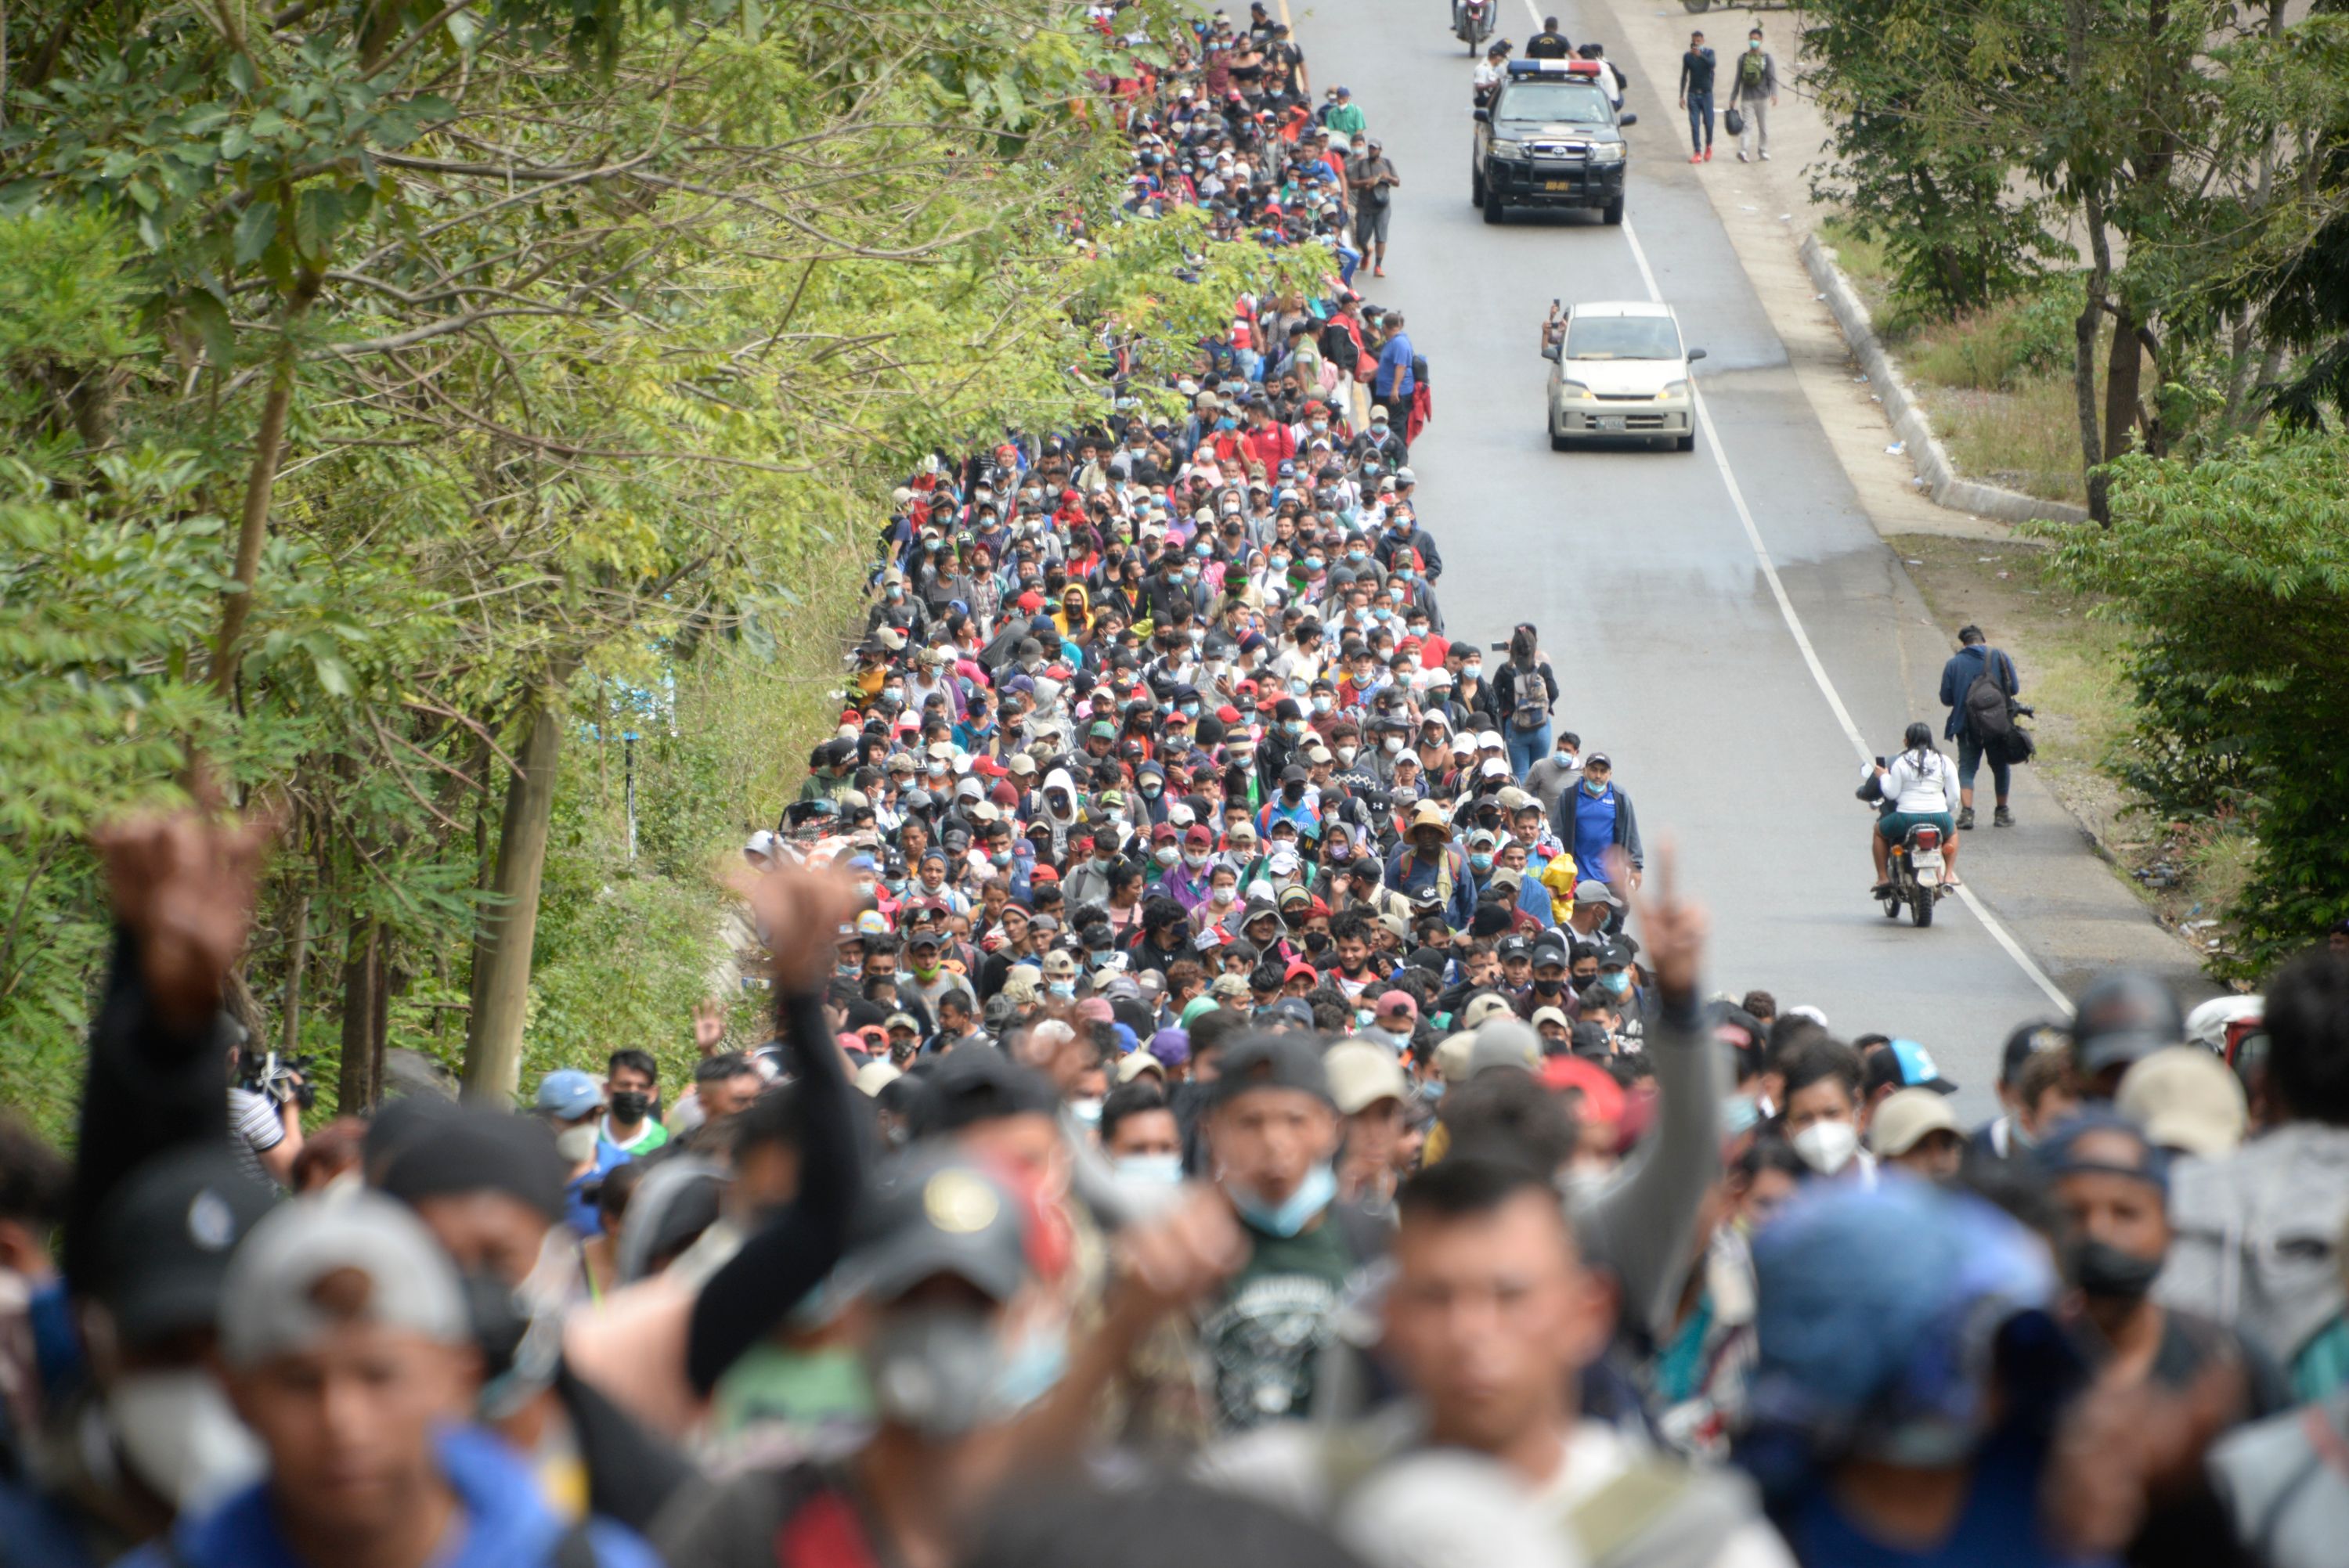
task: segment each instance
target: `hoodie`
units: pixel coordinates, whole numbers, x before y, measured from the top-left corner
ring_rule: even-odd
[[[571,1531],[544,1503],[537,1483],[525,1465],[496,1438],[472,1428],[451,1428],[440,1433],[435,1443],[443,1475],[457,1493],[462,1515],[434,1555],[435,1568],[554,1568],[559,1546]],[[170,1547],[153,1542],[122,1561],[127,1568],[333,1568],[297,1556],[278,1528],[266,1480],[230,1498],[217,1511],[178,1523]],[[639,1538],[616,1525],[597,1518],[584,1528],[598,1568],[659,1568],[658,1560]]]
[[[1082,798],[1066,768],[1055,768],[1046,775],[1034,820],[1049,825],[1052,832],[1053,858],[1058,862],[1067,855],[1069,833],[1079,824]],[[1051,806],[1054,790],[1061,791],[1068,803],[1064,810],[1057,810]]]

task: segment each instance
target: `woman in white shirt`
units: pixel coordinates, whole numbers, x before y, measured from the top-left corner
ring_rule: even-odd
[[[1905,730],[1902,752],[1887,766],[1875,768],[1883,799],[1892,809],[1880,817],[1871,835],[1871,851],[1878,896],[1888,888],[1889,846],[1902,841],[1910,828],[1924,822],[1938,826],[1942,835],[1945,885],[1960,886],[1954,869],[1958,843],[1952,808],[1959,790],[1954,765],[1933,747],[1931,727],[1921,722],[1911,722]]]

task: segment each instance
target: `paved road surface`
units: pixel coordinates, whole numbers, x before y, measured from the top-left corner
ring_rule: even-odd
[[[1431,369],[1436,417],[1413,453],[1423,518],[1444,543],[1443,602],[1453,636],[1500,642],[1518,620],[1536,622],[1564,687],[1563,723],[1614,760],[1617,779],[1636,802],[1650,853],[1668,836],[1716,917],[1716,985],[1821,1006],[1844,1036],[1873,1029],[1922,1039],[1963,1088],[1961,1114],[1987,1114],[2000,1041],[2014,1023],[2058,1011],[2048,986],[2074,992],[2093,969],[2119,960],[2163,966],[2184,979],[2183,950],[2155,926],[2035,782],[2018,786],[2019,829],[1988,830],[1989,775],[1981,779],[1983,830],[1968,836],[1960,864],[1982,908],[1945,900],[1929,931],[1887,921],[1867,896],[1868,810],[1853,800],[1860,752],[1894,752],[1909,718],[1942,719],[1935,694],[1949,645],[1854,496],[1699,181],[1726,177],[1723,163],[1691,169],[1670,84],[1642,81],[1604,5],[1565,3],[1557,12],[1570,38],[1599,37],[1632,74],[1629,222],[1609,230],[1592,213],[1516,212],[1493,228],[1469,205],[1469,58],[1449,33],[1445,0],[1343,0],[1298,14],[1317,87],[1350,86],[1401,173],[1388,278],[1356,280],[1375,302],[1402,307]],[[1695,450],[1548,450],[1537,327],[1550,301],[1650,297],[1651,289],[1678,310],[1689,341],[1710,351],[1697,376],[1709,421]],[[1502,0],[1501,32],[1521,42],[1539,26],[1520,0]],[[1756,551],[1757,535],[1785,589],[1783,606]],[[1724,16],[1707,19],[1723,40],[1744,35]],[[1823,686],[1831,686],[1858,733],[1851,736]],[[1816,651],[1815,673],[1790,619]]]

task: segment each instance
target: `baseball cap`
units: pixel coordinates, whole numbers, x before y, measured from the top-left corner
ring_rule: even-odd
[[[1164,1066],[1150,1051],[1135,1050],[1129,1053],[1119,1061],[1115,1074],[1115,1082],[1121,1085],[1129,1083],[1146,1073],[1156,1073],[1163,1081],[1164,1075]]]
[[[1321,1058],[1332,1101],[1340,1114],[1351,1116],[1383,1099],[1404,1099],[1409,1088],[1393,1050],[1361,1039],[1348,1038],[1331,1045]]]
[[[2010,1033],[2002,1048],[1999,1084],[2011,1088],[2019,1082],[2023,1067],[2038,1050],[2068,1047],[2069,1037],[2064,1025],[2050,1020],[2039,1020],[2019,1026]]]
[[[2160,981],[2143,974],[2125,971],[2098,977],[2079,996],[2073,1026],[2074,1047],[2082,1070],[2092,1076],[2138,1059],[2185,1039],[2184,1024],[2175,996]]]
[[[1570,1031],[1572,1022],[1560,1008],[1547,1006],[1538,1008],[1535,1011],[1530,1021],[1537,1029],[1545,1023],[1554,1023]]]
[[[239,1368],[304,1349],[342,1324],[363,1322],[409,1332],[445,1345],[471,1340],[470,1313],[453,1264],[416,1214],[394,1199],[364,1190],[347,1194],[301,1196],[281,1204],[255,1225],[230,1262],[219,1307],[220,1351],[226,1364]]]
[[[541,1080],[533,1104],[539,1112],[554,1116],[564,1120],[575,1120],[596,1109],[602,1102],[602,1093],[595,1079],[586,1073],[576,1069],[559,1069],[547,1075]]]
[[[999,1051],[989,1049],[957,1049],[949,1052],[922,1071],[922,1092],[908,1113],[908,1128],[915,1138],[921,1138],[1022,1114],[1051,1115],[1058,1108],[1058,1097],[1049,1080]]]
[[[1498,1068],[1514,1068],[1531,1072],[1539,1071],[1543,1057],[1540,1039],[1530,1026],[1512,1016],[1502,1016],[1477,1028],[1468,1067],[1471,1078]]]
[[[1395,988],[1379,995],[1373,1011],[1381,1017],[1399,1013],[1404,1014],[1415,1019],[1418,1016],[1417,1001],[1407,992]]]
[[[1573,891],[1573,899],[1576,903],[1591,903],[1616,908],[1623,908],[1623,902],[1614,892],[1609,883],[1596,878],[1583,878],[1576,882]]]
[[[1210,1086],[1211,1105],[1222,1106],[1252,1090],[1269,1088],[1304,1091],[1328,1102],[1333,1099],[1320,1053],[1310,1038],[1294,1033],[1258,1033],[1245,1035],[1225,1050],[1215,1083]],[[1311,1010],[1304,1008],[1309,1025]],[[1273,1009],[1277,1016],[1286,1002]]]
[[[109,1309],[119,1339],[133,1348],[217,1323],[232,1254],[275,1205],[276,1191],[249,1176],[225,1144],[215,1140],[171,1152],[140,1165],[108,1196],[94,1221],[91,1256],[92,1294]]]
[[[1606,1070],[1589,1058],[1561,1053],[1545,1058],[1538,1070],[1541,1083],[1554,1092],[1578,1094],[1581,1098],[1576,1111],[1577,1121],[1610,1127],[1621,1124],[1627,1107],[1627,1097],[1622,1088]]]
[[[1246,975],[1228,973],[1218,976],[1209,986],[1209,995],[1219,1000],[1246,1003],[1251,995],[1249,981]]]
[[[874,1097],[890,1083],[904,1075],[887,1060],[873,1060],[857,1069],[853,1080],[855,1088],[868,1097]]]
[[[1011,1297],[1029,1278],[1027,1203],[984,1167],[951,1150],[934,1149],[913,1152],[885,1167],[869,1187],[859,1211],[848,1254],[841,1264],[843,1282],[868,1299],[885,1304],[926,1280],[945,1275],[960,1278],[998,1302]],[[988,1053],[955,1052],[947,1059]]]
[[[1897,1038],[1889,1041],[1878,1058],[1889,1057],[1899,1077],[1880,1080],[1894,1082],[1900,1088],[1928,1088],[1940,1094],[1954,1093],[1957,1086],[1940,1075],[1931,1055],[1921,1044],[1910,1039]],[[1876,1078],[1882,1069],[1872,1069],[1869,1077]]]
[[[1931,1131],[1944,1130],[1962,1137],[1962,1130],[1942,1093],[1928,1088],[1904,1088],[1887,1097],[1877,1108],[1870,1119],[1870,1140],[1876,1153],[1886,1158],[1906,1153]]]
[[[2121,1080],[2114,1104],[2120,1114],[2141,1126],[2148,1140],[2162,1148],[2205,1159],[2223,1158],[2241,1144],[2249,1123],[2245,1093],[2236,1075],[2217,1056],[2199,1046],[2176,1046],[2151,1053],[2128,1069]]]
[[[1510,1016],[1511,1006],[1507,1000],[1497,994],[1487,992],[1471,1000],[1463,1013],[1462,1023],[1470,1030],[1476,1029],[1489,1019]]]
[[[567,1167],[556,1151],[554,1135],[543,1120],[488,1107],[450,1109],[409,1132],[381,1167],[380,1187],[387,1194],[412,1206],[430,1197],[491,1191],[502,1193],[524,1204],[551,1222],[562,1217]]]

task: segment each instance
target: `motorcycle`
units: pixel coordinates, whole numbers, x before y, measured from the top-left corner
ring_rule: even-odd
[[[1464,43],[1471,57],[1476,57],[1484,42],[1491,36],[1494,28],[1494,0],[1454,0],[1454,36]]]
[[[1929,823],[1910,827],[1900,844],[1889,847],[1888,878],[1890,890],[1879,898],[1887,918],[1898,919],[1905,904],[1914,927],[1930,926],[1935,904],[1951,891],[1944,881],[1944,858],[1941,830]]]

